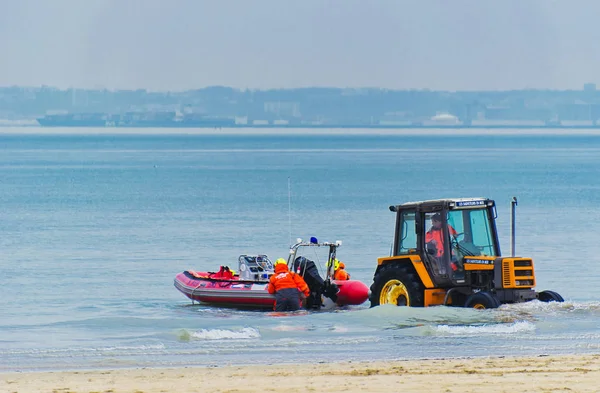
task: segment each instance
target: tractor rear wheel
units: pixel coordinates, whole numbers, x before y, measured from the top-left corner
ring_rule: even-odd
[[[412,266],[392,264],[382,266],[375,275],[373,284],[370,287],[371,293],[370,297],[371,307],[386,304],[390,304],[398,306],[413,306],[422,307],[424,304],[424,286]]]
[[[562,296],[556,292],[547,290],[538,293],[538,299],[543,302],[549,302],[553,301],[560,302],[564,302],[564,300]]]
[[[501,304],[497,297],[491,293],[483,291],[485,292],[477,292],[469,296],[466,301],[464,307],[468,308],[483,309],[491,309],[498,308]]]

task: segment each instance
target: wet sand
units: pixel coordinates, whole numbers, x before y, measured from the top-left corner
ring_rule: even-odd
[[[142,369],[48,372],[17,372],[0,374],[0,391],[24,393],[33,392],[109,392],[113,393],[130,392],[144,393],[165,392],[223,392],[234,393],[257,392],[389,392],[393,391],[418,392],[600,392],[600,355],[585,355],[450,359],[394,361],[386,362],[232,366],[202,368]]]

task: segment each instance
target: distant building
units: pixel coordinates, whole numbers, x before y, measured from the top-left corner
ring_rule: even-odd
[[[300,106],[299,102],[282,102],[279,101],[275,102],[265,102],[263,105],[265,113],[269,113],[274,114],[277,116],[290,117],[301,117]]]
[[[594,83],[586,83],[585,85],[584,83],[583,90],[586,91],[596,91],[596,84]]]
[[[459,120],[457,116],[447,113],[439,113],[434,116],[430,118],[430,121],[435,123],[440,124],[454,125],[459,123]]]
[[[581,121],[592,120],[592,106],[589,104],[583,103],[574,103],[560,104],[556,106],[555,110],[558,117],[561,121]]]

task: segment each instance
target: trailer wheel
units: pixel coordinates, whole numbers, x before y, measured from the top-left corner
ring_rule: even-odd
[[[391,264],[381,267],[375,275],[373,284],[371,286],[370,302],[372,307],[384,304],[390,304],[398,306],[413,306],[422,307],[424,304],[424,287],[419,278],[411,266]]]
[[[466,301],[464,307],[468,308],[483,309],[491,309],[498,308],[501,304],[497,297],[489,292],[478,292],[469,296]]]
[[[549,302],[553,301],[560,302],[564,302],[564,300],[562,296],[556,292],[547,290],[538,293],[538,299],[543,302]]]

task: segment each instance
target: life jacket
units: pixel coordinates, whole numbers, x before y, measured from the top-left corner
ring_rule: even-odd
[[[286,264],[277,264],[275,267],[275,273],[271,277],[268,286],[268,293],[275,294],[279,290],[287,288],[296,288],[307,296],[311,295],[308,286],[302,277],[296,273],[290,272]]]
[[[206,273],[202,273],[202,274],[193,270],[187,270],[187,274],[188,273],[194,277],[197,278],[210,278],[210,275]]]
[[[342,268],[336,270],[333,277],[334,280],[348,280],[350,279],[350,275]]]
[[[230,270],[228,266],[220,266],[220,270],[218,272],[210,274],[210,278],[217,279],[232,279],[234,275],[232,271]]]

